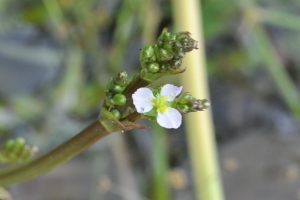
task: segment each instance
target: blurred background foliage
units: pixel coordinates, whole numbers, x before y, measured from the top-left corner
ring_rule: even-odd
[[[41,153],[45,152],[73,135],[98,115],[105,86],[110,77],[125,69],[132,77],[139,67],[139,50],[146,44],[152,44],[165,26],[172,30],[171,3],[165,0],[84,0],[11,0],[0,2],[0,133],[2,142],[9,138],[24,137],[29,143],[39,146]],[[202,0],[202,14],[206,47],[207,61],[216,133],[219,145],[230,145],[233,138],[239,138],[243,135],[259,130],[280,135],[294,135],[299,132],[298,122],[300,114],[299,98],[300,70],[300,39],[299,16],[300,2],[296,0],[244,0],[216,1]],[[56,177],[54,173],[28,182],[13,186],[9,189],[16,199],[88,199],[99,199],[102,195],[103,199],[146,199],[160,191],[149,184],[153,177],[151,159],[157,144],[151,137],[151,128],[142,134],[137,131],[117,137],[117,133],[109,137],[106,142],[100,142],[81,155],[70,165],[66,164],[66,169],[84,176],[84,182],[76,179],[77,174],[64,175]],[[166,148],[167,158],[162,156],[161,166],[167,173],[168,186],[161,184],[172,193],[166,195],[170,199],[194,199],[192,180],[183,128],[165,133]],[[35,191],[27,189],[43,180],[52,186],[39,186]],[[232,191],[229,195],[225,177],[224,181],[226,195],[235,199]],[[62,184],[55,187],[52,180]],[[232,158],[228,164],[237,162]],[[177,78],[171,81],[176,84]]]

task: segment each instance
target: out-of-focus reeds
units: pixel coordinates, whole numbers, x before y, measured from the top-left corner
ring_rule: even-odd
[[[189,148],[194,180],[197,199],[206,200],[219,200],[223,199],[223,191],[221,185],[221,179],[219,175],[219,170],[216,153],[215,137],[211,113],[210,111],[198,112],[200,113],[191,114],[185,117],[186,121],[185,125],[186,127]],[[200,5],[198,0],[188,0],[186,1],[172,0],[174,25],[175,25],[176,31],[189,31],[198,42],[199,40],[199,50],[193,52],[186,56],[186,57],[182,65],[187,67],[186,72],[181,75],[183,85],[185,90],[193,94],[198,98],[205,98],[209,99],[209,95],[207,81],[205,65],[204,43],[202,34],[201,15]]]

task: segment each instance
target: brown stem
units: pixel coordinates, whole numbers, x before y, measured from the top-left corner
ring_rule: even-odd
[[[126,105],[118,108],[120,111],[124,112],[127,110],[124,108],[127,108],[133,105],[132,96],[133,93],[138,89],[142,87],[144,87],[148,86],[151,82],[141,79],[140,75],[138,75],[135,79],[130,82],[130,83],[123,92],[123,93],[126,97],[127,101],[126,100]]]
[[[56,166],[70,159],[96,142],[102,138],[110,133],[104,127],[98,120],[96,120],[83,130],[75,136],[51,151],[44,155],[34,160],[19,166],[13,167],[15,168],[4,169],[0,171],[0,185],[3,186],[9,185],[15,183],[24,181],[35,177],[53,169]]]

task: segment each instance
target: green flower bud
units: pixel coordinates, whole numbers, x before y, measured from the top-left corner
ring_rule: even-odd
[[[148,59],[154,56],[155,56],[154,53],[154,48],[150,45],[146,45],[142,50],[141,54],[143,59]]]
[[[169,40],[174,41],[176,40],[176,34],[174,34],[170,33],[169,38]]]
[[[125,88],[119,85],[115,84],[112,89],[113,92],[118,93],[122,93]]]
[[[188,113],[189,111],[189,107],[186,105],[177,105],[177,109],[182,113]]]
[[[115,84],[123,86],[123,87],[128,85],[127,74],[124,70],[123,72],[118,73],[118,75],[114,78],[114,82]]]
[[[12,139],[8,139],[10,140],[6,140],[4,144],[4,147],[6,151],[11,151],[14,147],[14,140]]]
[[[177,39],[175,39],[181,43],[181,45],[180,45],[176,43],[175,46],[177,47],[181,46],[181,49],[182,47],[184,52],[188,52],[194,49],[197,49],[197,41],[196,41],[190,37],[190,33],[188,32],[182,32],[175,34],[177,35]]]
[[[172,59],[172,54],[171,54],[166,50],[162,48],[158,50],[159,60],[162,61],[167,61],[171,59]]]
[[[197,101],[193,101],[189,103],[190,108],[192,112],[196,112],[198,109],[199,105]]]
[[[113,98],[108,98],[107,101],[108,99],[107,105],[110,106],[115,105],[115,100],[114,102]]]
[[[14,151],[16,151],[20,150],[24,147],[25,143],[25,139],[20,137],[19,137],[15,139],[13,150],[14,148]]]
[[[180,59],[174,59],[170,61],[171,67],[173,69],[181,68],[180,67],[182,63],[182,60]]]
[[[178,101],[176,101],[180,104],[187,104],[195,100],[195,98],[190,94],[188,93],[184,93],[182,94],[178,97]]]
[[[127,74],[124,70],[122,73],[121,71],[118,75],[118,79],[119,77],[122,81],[123,80],[127,79]]]
[[[173,75],[181,73],[185,71],[185,68],[181,69],[182,60],[185,55],[185,53],[194,49],[197,48],[197,42],[190,37],[190,33],[186,32],[182,32],[174,34],[168,32],[168,29],[164,28],[162,32],[158,39],[156,44],[152,46],[149,45],[142,49],[140,53],[140,62],[142,67],[142,71],[140,73],[140,78],[148,82],[152,82],[163,76],[169,75]],[[152,62],[159,63],[159,69],[154,65],[148,64]]]
[[[121,118],[121,114],[117,109],[113,109],[112,111],[111,109],[111,113],[115,116],[115,118],[119,120]]]
[[[185,55],[185,53],[181,48],[180,50],[176,52],[176,55],[177,57],[182,59]]]
[[[203,109],[208,109],[210,107],[210,103],[207,99],[203,99],[202,102]]]
[[[108,81],[106,89],[108,90],[112,90],[114,85],[113,82],[113,78],[112,78]]]
[[[113,97],[113,93],[108,90],[106,90],[105,93],[107,97],[108,98],[112,98]]]
[[[27,145],[26,146],[25,141],[23,138],[19,137],[19,138],[7,140],[4,144],[4,146],[3,150],[0,151],[0,162],[7,163],[11,163],[22,162],[27,160],[31,158],[38,150],[39,149],[35,146]]]
[[[155,73],[159,71],[159,64],[155,62],[151,63],[148,63],[147,66],[148,69],[150,71],[148,72]]]
[[[197,106],[195,106],[196,109],[200,111],[201,110],[203,110],[202,100],[199,99],[195,102],[197,102]]]
[[[114,95],[113,99],[116,105],[122,106],[126,104],[126,99],[125,95],[121,94],[117,94],[115,95]]]

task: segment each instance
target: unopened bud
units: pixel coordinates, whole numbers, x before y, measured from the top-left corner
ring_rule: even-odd
[[[189,107],[186,105],[177,105],[177,109],[182,113],[188,113],[189,111]]]
[[[114,85],[112,89],[113,92],[118,93],[122,93],[124,89],[125,88],[119,85]]]
[[[202,102],[203,109],[208,109],[210,107],[210,103],[207,99],[203,99]]]
[[[154,53],[154,48],[150,45],[146,45],[142,50],[141,54],[143,58],[148,59],[156,55]]]
[[[120,113],[117,109],[113,109],[112,111],[111,109],[111,113],[115,116],[115,118],[119,120],[121,118],[121,114]]]
[[[116,105],[122,106],[126,104],[126,99],[125,95],[121,94],[117,94],[115,95],[114,95],[113,99]]]
[[[24,147],[25,143],[25,139],[20,137],[19,137],[15,139],[14,144],[13,151],[18,151],[22,149]]]
[[[188,93],[184,93],[180,95],[177,102],[180,104],[186,104],[190,102],[195,100],[195,98],[190,94]]]
[[[155,62],[151,63],[148,63],[147,66],[148,70],[152,73],[155,73],[159,71],[159,64]]]
[[[114,83],[121,86],[126,87],[128,85],[127,74],[124,70],[123,72],[118,73],[118,74],[114,79]]]
[[[4,144],[4,147],[6,151],[11,151],[14,147],[14,140],[12,139],[8,139],[10,140],[6,140]]]
[[[159,56],[159,60],[162,61],[167,61],[171,59],[172,59],[172,55],[165,49],[161,48],[160,50],[159,48],[158,54]]]

